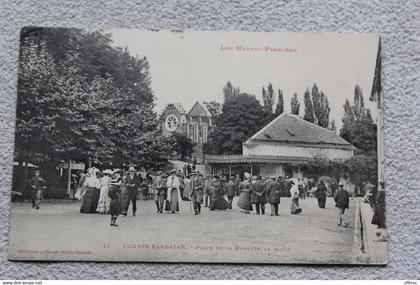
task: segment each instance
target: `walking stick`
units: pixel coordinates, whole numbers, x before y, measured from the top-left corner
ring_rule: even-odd
[[[189,200],[190,206],[190,211],[189,212],[191,217],[192,213],[192,205],[191,196],[190,198],[190,202]]]

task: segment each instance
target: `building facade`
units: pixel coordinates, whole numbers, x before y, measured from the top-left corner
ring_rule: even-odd
[[[252,175],[271,176],[290,176],[303,177],[302,166],[315,159],[334,160],[345,160],[353,157],[355,148],[348,142],[333,132],[327,129],[306,121],[296,115],[283,113],[276,118],[246,141],[243,145],[242,155],[222,155],[206,156],[206,163],[210,165],[213,173],[220,171],[231,174],[236,174],[244,171],[248,172]]]
[[[213,127],[210,113],[205,106],[198,102],[197,101],[187,113],[180,103],[167,104],[161,116],[161,128],[164,135],[169,135],[176,133],[184,135],[191,139],[194,144],[192,158],[196,157],[200,163],[203,159],[203,145],[207,142],[209,134]]]

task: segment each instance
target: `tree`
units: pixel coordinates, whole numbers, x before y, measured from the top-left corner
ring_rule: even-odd
[[[307,121],[313,123],[315,122],[314,109],[310,95],[310,92],[307,88],[304,94],[304,103],[305,107],[304,112],[305,110],[304,119]]]
[[[212,117],[212,120],[214,120],[221,114],[222,110],[222,105],[218,102],[213,100],[208,102],[204,101],[204,104],[206,108],[207,108],[210,113]]]
[[[326,95],[322,92],[320,92],[316,84],[315,83],[312,89],[312,101],[314,110],[314,114],[316,119],[316,123],[320,126],[327,128],[329,124],[329,117],[330,109],[328,99]]]
[[[136,100],[139,104],[153,104],[153,96],[150,85],[150,78],[148,62],[146,58],[135,57],[131,56],[126,48],[112,47],[112,41],[111,34],[106,34],[101,31],[87,31],[80,29],[70,28],[40,28],[41,38],[45,40],[46,48],[56,63],[60,61],[66,60],[68,53],[74,51],[78,53],[78,59],[75,63],[84,77],[86,82],[89,83],[96,77],[112,77],[115,84],[124,91],[130,90],[135,94]],[[24,28],[21,34],[21,38],[30,37],[31,28]]]
[[[267,90],[267,92],[263,86],[262,92],[263,102],[263,107],[266,113],[268,114],[272,114],[273,112],[273,108],[275,100],[273,87],[271,83],[269,83]]]
[[[222,112],[215,121],[216,128],[209,137],[209,142],[206,146],[206,153],[213,154],[240,154],[242,151],[242,143],[259,130],[264,124],[265,116],[263,108],[257,99],[252,95],[242,93],[223,104]]]
[[[275,111],[275,115],[277,116],[283,113],[284,111],[284,102],[283,91],[280,89],[278,89],[278,98]]]
[[[183,160],[187,157],[191,157],[194,145],[190,138],[185,135],[174,132],[173,137],[176,143],[175,150],[179,154],[181,155],[181,160]]]
[[[336,124],[334,118],[331,122],[331,124],[329,128],[329,129],[335,133],[336,133],[337,129]]]
[[[91,34],[77,29],[58,29],[42,28],[42,37],[33,38],[28,30],[22,32],[19,64],[17,117],[16,134],[16,147],[15,156],[17,160],[31,162],[39,164],[52,163],[70,159],[78,161],[91,159],[97,165],[120,165],[127,163],[148,167],[158,167],[165,163],[172,152],[173,142],[160,134],[157,117],[153,110],[153,98],[150,87],[150,81],[147,60],[135,58],[110,46],[109,37],[96,32]],[[119,75],[118,68],[126,70],[128,64],[136,76],[130,81],[128,76],[115,79],[107,70]]]
[[[340,136],[349,142],[358,149],[357,153],[372,153],[376,152],[377,140],[376,125],[373,120],[369,109],[365,108],[363,98],[363,94],[361,88],[356,84],[352,106],[348,100],[346,100],[343,106],[344,109],[343,122],[342,128],[340,130]]]
[[[322,92],[321,93],[319,98],[320,102],[320,111],[317,118],[318,122],[318,125],[325,128],[328,128],[329,124],[329,119],[330,109],[328,99],[326,95]]]
[[[294,94],[291,101],[291,113],[297,115],[299,115],[300,104],[298,99],[297,97],[297,93],[294,93]]]
[[[233,99],[238,96],[240,92],[239,88],[237,88],[233,87],[233,86],[229,80],[226,85],[226,86],[223,87],[224,101],[226,102],[230,100],[231,99]]]

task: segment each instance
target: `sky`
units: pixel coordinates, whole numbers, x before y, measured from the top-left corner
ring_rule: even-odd
[[[334,119],[340,128],[343,114],[343,106],[346,98],[352,102],[356,83],[362,88],[366,105],[372,112],[373,118],[376,119],[376,104],[368,100],[371,91],[379,37],[371,34],[305,33],[267,33],[245,32],[203,32],[188,30],[180,32],[166,31],[150,31],[130,29],[122,30],[107,30],[112,36],[114,46],[127,47],[131,55],[141,57],[146,56],[150,64],[151,86],[155,97],[156,111],[162,112],[167,103],[181,103],[187,112],[196,101],[216,101],[223,103],[223,88],[228,80],[242,92],[253,94],[262,102],[262,88],[272,82],[276,96],[279,88],[283,91],[286,112],[290,112],[290,101],[296,91],[301,104],[300,115],[304,114],[303,96],[306,89],[311,88],[315,82],[320,90],[327,95],[331,107],[330,120]]]

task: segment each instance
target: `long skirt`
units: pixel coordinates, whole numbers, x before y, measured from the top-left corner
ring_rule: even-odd
[[[299,206],[299,198],[293,198],[295,199],[291,199],[291,214],[298,214],[302,212],[302,210]]]
[[[99,197],[99,189],[92,187],[88,187],[87,189],[86,187],[86,192],[82,200],[82,202],[80,212],[83,213],[96,213]]]
[[[169,211],[173,212],[178,211],[179,211],[178,191],[177,189],[172,189],[171,194],[171,198],[169,207]]]
[[[217,195],[212,201],[209,207],[211,211],[212,210],[225,210],[229,208],[230,208],[230,206],[229,202],[225,200],[223,196]]]
[[[382,228],[384,228],[386,227],[385,220],[385,205],[380,204],[376,204],[374,207],[374,212],[371,223],[376,225]]]
[[[125,189],[121,191],[119,197],[120,208],[122,212],[124,210],[123,207],[125,207],[126,204],[128,199],[128,194],[127,189]]]
[[[251,211],[253,210],[251,200],[251,196],[249,191],[242,191],[239,197],[237,204],[237,206],[243,210],[247,211]]]
[[[318,200],[318,204],[319,208],[325,208],[326,200],[326,196],[322,196],[317,198]]]
[[[102,213],[108,213],[110,209],[110,202],[111,200],[108,193],[109,192],[109,188],[107,187],[102,187],[100,190],[99,200],[98,201],[97,212]]]
[[[121,212],[121,204],[119,200],[120,199],[112,199],[110,202],[110,215],[114,216],[118,216]]]

